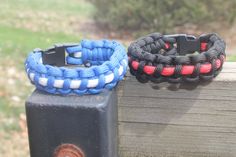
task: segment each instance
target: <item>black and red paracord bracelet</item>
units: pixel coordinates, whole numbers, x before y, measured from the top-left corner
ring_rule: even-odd
[[[137,80],[142,83],[148,82],[149,80],[155,83],[167,81],[171,83],[177,83],[185,81],[188,82],[197,82],[200,80],[210,80],[217,76],[221,70],[226,56],[225,52],[226,44],[217,34],[210,34],[202,35],[197,38],[195,36],[183,34],[166,35],[162,35],[158,33],[154,33],[140,38],[131,44],[128,49],[129,63],[130,71],[132,75],[136,76]]]

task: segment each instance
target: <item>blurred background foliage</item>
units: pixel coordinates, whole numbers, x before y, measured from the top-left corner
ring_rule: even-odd
[[[95,18],[98,23],[117,30],[123,29],[132,31],[147,31],[145,32],[155,31],[172,33],[176,27],[181,26],[187,24],[192,24],[200,26],[206,26],[210,23],[224,22],[230,25],[235,22],[236,14],[236,0],[170,0],[89,0],[94,4],[97,9],[96,11]]]

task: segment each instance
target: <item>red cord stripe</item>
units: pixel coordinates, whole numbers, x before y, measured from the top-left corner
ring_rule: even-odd
[[[206,51],[207,49],[207,43],[203,42],[202,44],[201,42],[201,49],[199,50],[203,51]]]
[[[194,69],[194,65],[184,65],[182,66],[181,75],[191,75],[193,73]],[[175,68],[174,66],[170,66],[168,67],[164,67],[161,73],[161,75],[166,76],[170,76],[174,74]],[[202,74],[206,74],[210,72],[212,68],[212,65],[209,63],[204,63],[206,64],[201,64],[200,69],[200,73]],[[156,67],[154,66],[145,65],[143,70],[146,74],[151,75],[154,73]],[[131,61],[133,62],[131,64],[135,71],[136,69],[137,71],[139,64],[139,62],[135,61]],[[217,59],[216,62],[216,66],[218,70],[220,68],[222,63],[220,59]]]
[[[170,48],[170,43],[165,43],[165,48],[168,49]]]

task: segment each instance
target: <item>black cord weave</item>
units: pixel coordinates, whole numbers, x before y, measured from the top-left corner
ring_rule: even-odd
[[[137,80],[144,84],[150,80],[155,83],[159,83],[165,81],[172,83],[179,83],[184,81],[189,82],[197,82],[200,80],[210,80],[217,76],[221,70],[226,55],[225,53],[226,43],[216,34],[208,34],[199,36],[200,43],[206,43],[206,49],[201,51],[197,53],[182,55],[178,52],[177,38],[169,36],[162,35],[159,33],[153,33],[138,39],[130,45],[128,49],[129,63],[130,71],[132,75],[136,76]],[[192,73],[187,75],[182,73],[183,66],[190,65],[194,66]],[[164,68],[168,68],[169,67],[174,67],[174,72],[169,76],[164,76],[162,73]],[[208,73],[201,73],[201,67],[207,64],[212,66]],[[151,66],[155,67],[155,71],[150,74],[145,73],[145,66]],[[139,63],[137,68],[135,68],[131,65],[134,61]],[[220,62],[220,66],[216,64]]]

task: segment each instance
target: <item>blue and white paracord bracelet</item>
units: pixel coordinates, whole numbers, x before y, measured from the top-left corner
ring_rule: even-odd
[[[28,57],[25,62],[25,68],[29,78],[36,88],[43,91],[54,94],[64,94],[62,95],[73,93],[80,95],[87,94],[93,94],[100,93],[104,89],[111,89],[115,87],[120,80],[122,80],[127,70],[127,65],[128,60],[125,48],[120,44],[114,41],[104,40],[84,40],[79,44],[71,44],[57,45],[54,47],[44,51],[37,49],[30,53]],[[86,67],[79,66],[84,64]],[[69,65],[78,65],[72,67]]]

